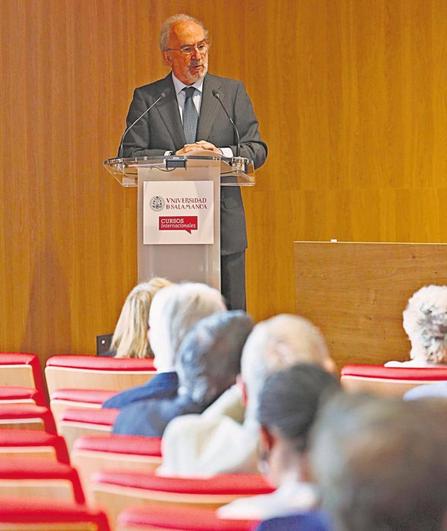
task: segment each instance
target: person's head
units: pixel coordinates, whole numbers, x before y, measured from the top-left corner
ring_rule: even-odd
[[[447,364],[447,286],[430,285],[422,288],[415,292],[409,300],[406,308],[403,313],[403,326],[409,338],[411,345],[410,358],[434,364]]]
[[[152,301],[156,293],[161,289],[172,284],[171,282],[163,278],[155,277],[148,282],[141,283],[134,287],[128,295],[123,306],[112,338],[111,347],[116,353],[115,357],[120,358],[144,358],[153,356],[147,337],[149,312]]]
[[[238,310],[214,314],[197,322],[184,338],[179,349],[175,366],[179,379],[179,394],[185,394],[198,404],[207,405],[213,401],[224,391],[234,384],[240,371],[240,359],[243,346],[254,324],[251,319],[244,311]]]
[[[170,286],[162,290],[154,297],[149,314],[149,341],[155,357],[154,364],[158,371],[165,372],[174,370],[175,357],[181,343],[186,334],[195,323],[201,319],[216,312],[222,312],[226,310],[222,296],[219,291],[204,284],[198,283],[184,283]]]
[[[182,14],[178,14],[167,19],[163,24],[160,33],[160,47],[165,64],[170,66],[175,76],[182,82],[187,85],[192,85],[206,75],[208,67],[208,51],[209,47],[208,32],[202,22],[188,15]]]
[[[312,363],[318,365],[329,372],[335,371],[335,364],[330,356],[328,348],[321,332],[309,321],[296,315],[281,314],[259,323],[255,326],[244,347],[241,363],[241,376],[247,393],[247,408],[246,419],[250,421],[256,418],[256,414],[259,394],[267,375],[281,369],[286,368],[298,363]]]
[[[382,398],[347,394],[336,397],[324,406],[316,422],[311,440],[311,462],[313,471],[321,492],[323,507],[330,513],[336,531],[379,531],[383,530],[430,531],[445,529],[447,505],[447,409],[445,401],[429,400],[406,402],[399,399]]]
[[[285,479],[291,477],[305,480],[309,479],[307,471],[307,454],[310,431],[316,417],[320,404],[333,393],[341,389],[337,377],[316,365],[306,363],[296,365],[269,375],[266,380],[259,397],[258,420],[261,426],[261,455],[268,466],[268,475],[272,483],[278,486]]]

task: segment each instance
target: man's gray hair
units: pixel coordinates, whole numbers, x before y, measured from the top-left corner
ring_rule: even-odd
[[[247,388],[248,400],[246,418],[248,422],[256,419],[259,395],[267,375],[282,369],[288,368],[298,363],[313,363],[329,371],[335,370],[335,365],[330,356],[324,337],[318,328],[306,319],[295,315],[281,314],[259,323],[255,326],[246,343],[242,354],[241,369],[242,378]]]
[[[331,399],[322,410],[317,420],[311,442],[311,463],[313,472],[322,495],[323,507],[329,512],[335,531],[356,531],[399,530],[412,531],[444,529],[447,506],[447,401],[433,399],[405,402],[400,399],[345,394]]]
[[[183,14],[177,14],[170,17],[163,23],[160,31],[159,42],[160,48],[163,53],[168,47],[168,42],[170,33],[173,26],[180,22],[192,22],[202,27],[205,33],[205,39],[209,38],[208,37],[208,31],[203,23],[197,19],[189,15]]]
[[[197,322],[184,338],[177,354],[176,369],[179,379],[179,393],[187,395],[196,403],[208,406],[213,401],[224,391],[234,384],[237,376],[240,372],[240,363],[242,350],[245,342],[253,327],[252,319],[243,311],[237,310],[235,311],[221,312],[204,318]]]

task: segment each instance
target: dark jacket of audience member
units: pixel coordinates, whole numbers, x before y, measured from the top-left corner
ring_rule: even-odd
[[[224,391],[234,383],[240,370],[240,358],[244,343],[253,326],[250,317],[241,310],[214,314],[199,321],[188,333],[182,342],[177,354],[176,369],[179,380],[178,392],[175,397],[163,399],[153,399],[141,401],[123,408],[117,418],[113,429],[114,433],[154,436],[161,436],[168,423],[177,416],[192,413],[200,413],[208,406]]]
[[[176,372],[165,372],[156,374],[150,381],[143,385],[125,390],[113,396],[104,402],[102,408],[116,408],[120,409],[137,401],[158,398],[158,399],[171,398],[177,396],[178,386],[178,377]]]
[[[293,514],[285,516],[273,518],[262,522],[256,527],[256,531],[285,531],[289,530],[306,531],[330,531],[331,528],[328,516],[327,514],[321,511],[309,511],[309,512]]]

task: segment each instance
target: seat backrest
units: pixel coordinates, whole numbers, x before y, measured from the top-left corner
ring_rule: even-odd
[[[149,531],[154,530],[169,529],[173,531],[181,531],[187,529],[190,531],[248,531],[254,529],[258,522],[255,520],[231,519],[222,519],[218,517],[213,509],[206,509],[199,507],[172,507],[152,505],[149,507],[132,507],[123,511],[118,517],[118,524],[117,529],[120,531]]]
[[[1,405],[0,403],[0,429],[29,429],[44,430],[49,433],[56,434],[56,428],[52,414],[48,408],[31,404],[21,404]]]
[[[109,434],[107,435],[93,435],[81,437],[75,440],[71,455],[72,462],[79,472],[82,484],[88,501],[93,502],[90,479],[95,473],[109,469],[118,471],[153,472],[161,463],[161,438],[155,437],[133,436]]]
[[[35,354],[30,353],[0,352],[0,386],[6,386],[10,385],[28,387],[34,388],[44,394],[44,384],[39,359]]]
[[[144,384],[157,373],[152,359],[133,359],[100,357],[89,355],[57,355],[48,359],[46,364],[45,373],[50,398],[57,389],[69,388],[84,389],[97,389],[119,391]]]
[[[342,367],[341,376],[341,382],[343,387],[349,392],[365,392],[388,396],[402,396],[410,389],[419,385],[443,381],[447,381],[447,367],[425,367],[421,368],[411,367],[385,367],[382,365],[369,365],[353,364]]]
[[[91,489],[95,505],[105,508],[113,525],[121,511],[133,505],[163,505],[171,507],[196,507],[215,509],[239,497],[270,493],[274,490],[261,475],[249,474],[218,475],[208,478],[182,478],[158,476],[154,474],[104,471],[93,476]]]
[[[72,450],[75,440],[82,436],[98,434],[103,435],[111,432],[115,419],[119,413],[119,409],[97,409],[75,408],[69,408],[64,411],[58,425],[59,432],[65,439],[70,452]]]
[[[105,512],[70,502],[63,502],[51,499],[28,499],[7,497],[1,499],[0,510],[0,530],[19,531],[111,531],[108,522]]]
[[[17,386],[11,386],[0,386],[0,405],[23,404],[33,404],[43,406],[47,406],[47,403],[43,393],[33,387]],[[2,369],[0,365],[0,373]]]
[[[30,430],[0,429],[0,461],[35,457],[52,459],[68,465],[70,461],[66,444],[64,438],[60,436],[48,433],[44,431]]]
[[[0,466],[0,497],[15,496],[25,499],[36,497],[42,497],[57,500],[66,500],[81,504],[85,503],[85,498],[76,469],[65,464],[45,459],[24,459],[18,460],[1,461]]]
[[[53,392],[50,398],[50,408],[52,412],[59,432],[60,430],[60,423],[64,414],[67,409],[101,409],[102,403],[116,393],[110,390],[83,389],[58,389]]]

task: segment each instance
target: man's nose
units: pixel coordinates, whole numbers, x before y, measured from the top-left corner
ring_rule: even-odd
[[[197,45],[196,44],[193,48],[193,50],[191,56],[194,59],[196,59],[200,58],[201,55]]]

